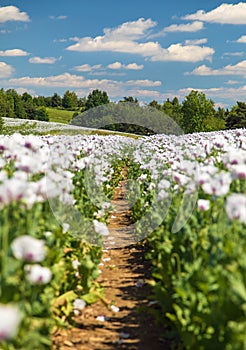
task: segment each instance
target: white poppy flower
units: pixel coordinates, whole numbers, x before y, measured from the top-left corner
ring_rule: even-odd
[[[11,339],[15,337],[18,331],[18,328],[21,321],[21,314],[17,306],[0,304],[0,342],[3,341]]]
[[[25,266],[25,268],[27,275],[27,280],[32,284],[45,284],[49,283],[52,277],[52,274],[49,268],[45,267],[40,266],[42,265],[36,264],[34,265],[29,265]]]
[[[103,223],[98,221],[99,220],[93,220],[94,228],[95,232],[103,236],[105,236],[109,235],[109,231],[106,225],[106,224]]]
[[[199,210],[203,211],[207,211],[210,207],[210,201],[208,200],[202,199],[198,199],[197,205]]]
[[[233,194],[232,194],[227,198],[225,207],[228,217],[232,220],[238,220],[243,223],[246,224],[246,195],[239,193],[235,193]]]
[[[14,257],[18,259],[21,259],[32,262],[39,262],[44,260],[46,254],[45,253],[45,249],[44,242],[43,240],[39,240],[30,236],[26,235],[23,235],[13,240],[11,246],[13,253]]]
[[[86,302],[82,299],[79,298],[75,299],[75,300],[73,304],[74,309],[81,310],[83,310],[85,308],[86,304]]]

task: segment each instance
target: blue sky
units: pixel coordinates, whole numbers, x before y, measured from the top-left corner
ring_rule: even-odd
[[[122,1],[110,0],[68,0],[44,0],[40,1],[20,0],[0,0],[0,86],[5,89],[14,88],[20,93],[26,91],[34,95],[52,96],[55,91],[62,96],[66,90],[75,91],[79,97],[87,96],[93,89],[105,90],[113,102],[128,96],[133,96],[144,102],[149,102],[154,99],[161,102],[176,95],[181,101],[193,89],[202,91],[219,106],[230,107],[238,101],[246,101],[246,2],[231,1],[226,2],[214,0],[173,0],[169,2],[162,0],[126,0]]]

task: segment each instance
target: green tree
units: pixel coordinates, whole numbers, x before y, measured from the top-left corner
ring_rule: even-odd
[[[29,94],[25,92],[22,96],[22,100],[24,104],[25,114],[26,112],[27,119],[34,120],[36,115],[36,107],[33,102],[32,96]]]
[[[124,99],[118,102],[122,102],[135,103],[139,105],[139,102],[137,98],[133,98],[132,96],[128,96],[127,98],[126,96],[122,98]]]
[[[7,93],[3,90],[5,89],[0,89],[0,117],[14,117],[14,101],[12,97],[13,96],[7,95]]]
[[[162,106],[162,110],[165,114],[171,118],[179,125],[181,125],[183,117],[182,108],[182,106],[180,105],[177,97],[176,97],[171,101],[168,99],[164,102]]]
[[[63,108],[67,109],[72,110],[76,109],[78,106],[78,98],[75,92],[70,92],[72,91],[67,90],[63,96],[62,99],[62,104]]]
[[[27,117],[26,112],[24,106],[24,101],[23,101],[21,96],[19,95],[15,89],[10,89],[6,91],[7,94],[13,98],[14,102],[14,116],[15,118],[26,119]]]
[[[62,106],[62,98],[56,93],[55,92],[51,98],[51,101],[52,107],[56,108]]]
[[[35,117],[35,120],[46,121],[48,122],[49,121],[49,117],[48,112],[47,112],[45,107],[43,106],[36,109]]]
[[[0,115],[0,134],[1,134],[3,129],[3,125],[4,125],[2,117]]]
[[[154,108],[160,110],[161,110],[161,106],[162,107],[156,100],[151,101],[148,105],[149,107]]]
[[[226,121],[226,127],[227,129],[244,128],[246,127],[246,103],[237,101],[237,104],[234,106],[232,108],[228,115],[228,117]]]
[[[85,106],[85,110],[88,110],[92,108],[97,107],[101,105],[107,104],[110,102],[107,94],[105,91],[101,91],[97,89],[96,89],[89,93],[89,94],[86,100]]]
[[[183,115],[182,118],[181,125],[185,133],[190,133],[197,132],[208,131],[209,127],[206,122],[211,118],[214,118],[215,112],[214,105],[213,101],[209,100],[203,92],[192,90],[188,96],[187,95],[184,101],[183,101],[181,110]]]
[[[46,106],[46,104],[45,97],[43,96],[37,96],[39,97],[34,97],[33,100],[34,105],[38,107],[45,106]]]
[[[49,95],[49,97],[45,97],[45,107],[52,107],[52,99]]]

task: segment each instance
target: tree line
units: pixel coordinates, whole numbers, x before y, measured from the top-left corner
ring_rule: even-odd
[[[163,103],[159,103],[155,100],[151,101],[148,105],[143,106],[139,103],[138,99],[131,96],[125,97],[113,105],[124,103],[124,102],[140,108],[136,113],[142,115],[141,108],[145,108],[146,114],[146,106],[161,113],[158,114],[160,120],[166,115],[176,122],[182,129],[186,133],[209,131],[214,131],[224,129],[242,128],[246,127],[246,103],[238,101],[231,109],[226,109],[219,107],[216,111],[214,102],[206,97],[203,92],[192,90],[180,104],[177,97],[170,99],[166,99]],[[107,92],[96,89],[89,93],[87,97],[79,98],[75,92],[67,90],[62,97],[56,91],[53,95],[48,97],[42,96],[33,97],[26,92],[21,95],[14,89],[0,89],[0,130],[2,124],[1,117],[17,118],[35,120],[49,121],[49,117],[46,108],[53,108],[74,111],[74,119],[82,113],[82,116],[79,122],[92,127],[91,122],[85,112],[102,105],[108,105],[108,108],[103,110],[102,117],[108,119],[108,124],[111,128],[122,131],[129,131],[129,126],[130,124],[136,126],[136,116],[132,116],[132,124],[128,111],[127,123],[119,123],[118,127],[113,123],[110,124],[110,116],[108,112],[115,113],[109,105],[111,103],[109,98]],[[147,116],[151,119],[151,113]],[[136,131],[133,126],[130,129]],[[96,117],[89,117],[94,120]]]

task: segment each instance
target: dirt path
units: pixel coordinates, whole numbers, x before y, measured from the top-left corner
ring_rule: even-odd
[[[113,203],[115,206],[115,211],[111,217],[109,226],[110,236],[106,242],[101,266],[100,267],[102,272],[98,281],[105,289],[105,295],[109,305],[107,307],[100,301],[84,309],[82,315],[75,318],[76,326],[69,330],[63,330],[54,336],[54,349],[67,350],[67,349],[90,350],[102,350],[125,349],[134,350],[138,349],[143,350],[156,350],[171,349],[169,342],[162,337],[165,331],[162,327],[157,325],[151,312],[156,307],[148,298],[151,293],[150,287],[145,282],[149,277],[149,262],[144,259],[144,247],[140,244],[133,244],[127,247],[119,248],[113,248],[123,246],[129,237],[130,215],[130,210],[125,199],[126,183],[123,179],[119,185],[115,192]]]

